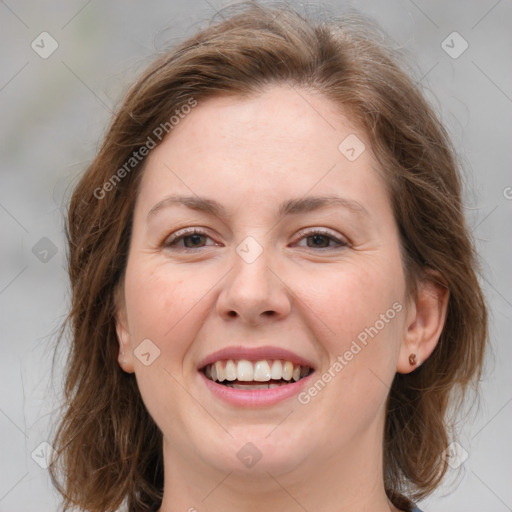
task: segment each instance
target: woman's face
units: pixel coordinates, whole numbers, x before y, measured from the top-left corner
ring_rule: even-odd
[[[134,213],[133,229],[124,285],[124,301],[118,312],[118,333],[125,350],[125,370],[133,371],[148,411],[163,433],[166,468],[174,464],[212,471],[273,475],[304,471],[318,471],[334,456],[347,460],[381,448],[386,396],[394,376],[408,322],[404,275],[400,257],[399,236],[387,194],[365,135],[338,112],[329,100],[309,92],[278,86],[251,97],[221,97],[202,101],[174,127],[169,137],[149,154]],[[229,380],[215,383],[205,375],[205,364],[217,361]],[[311,367],[309,375],[295,382],[294,378],[306,373],[303,366]],[[182,202],[169,198],[187,196]]]

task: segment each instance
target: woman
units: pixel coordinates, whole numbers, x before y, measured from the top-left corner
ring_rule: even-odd
[[[68,225],[72,342],[67,371],[65,413],[52,442],[59,455],[50,468],[53,482],[64,497],[64,511],[72,505],[91,511],[116,510],[124,503],[129,511],[250,511],[262,510],[355,511],[410,511],[438,486],[447,469],[446,451],[452,438],[447,415],[480,375],[487,336],[487,310],[476,276],[476,253],[462,213],[460,175],[447,134],[416,86],[365,22],[348,17],[332,22],[308,20],[290,9],[243,5],[158,59],[132,87],[113,120],[99,152],[74,191],[69,210]]]

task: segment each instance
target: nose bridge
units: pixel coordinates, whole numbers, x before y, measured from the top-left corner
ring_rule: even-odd
[[[275,274],[275,265],[271,264],[275,260],[272,250],[269,245],[265,247],[252,236],[248,236],[235,247],[232,269],[219,299],[219,313],[230,317],[238,316],[249,322],[256,322],[263,317],[272,316],[282,316],[288,313],[290,309],[289,299],[285,287]]]

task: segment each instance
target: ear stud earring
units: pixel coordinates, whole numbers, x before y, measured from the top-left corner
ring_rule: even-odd
[[[409,361],[410,365],[415,366],[417,364],[416,361],[416,354],[410,354],[409,359]]]

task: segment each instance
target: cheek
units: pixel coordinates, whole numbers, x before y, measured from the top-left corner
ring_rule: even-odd
[[[318,414],[317,424],[341,446],[349,445],[355,437],[375,424],[376,418],[383,414],[387,396],[396,371],[396,363],[404,322],[405,308],[403,304],[404,280],[400,261],[391,250],[388,257],[367,254],[348,259],[339,271],[307,277],[308,282],[315,282],[316,303],[307,304],[322,321],[316,323],[326,336],[318,335],[320,330],[316,331],[318,343],[328,356],[329,362],[323,366],[311,384],[300,397],[300,403],[305,404],[305,411],[329,411],[329,414]],[[330,456],[327,446],[318,456]],[[324,330],[323,324],[328,325],[329,331]]]
[[[164,264],[156,265],[144,264],[144,261],[133,261],[133,264],[128,266],[125,284],[126,299],[131,335],[152,337],[159,342],[174,345],[167,340],[179,338],[179,331],[186,324],[185,320],[211,287],[210,278],[202,273],[202,277],[190,275],[185,275],[176,268],[171,269]]]
[[[194,339],[194,331],[200,323],[190,322],[196,310],[194,308],[210,286],[207,280],[204,291],[199,284],[202,280],[197,278],[193,283],[174,269],[172,273],[165,265],[151,265],[140,259],[133,258],[128,264],[125,281],[125,293],[131,346],[135,353],[143,340],[149,339],[155,345],[146,345],[150,354],[150,364],[146,365],[141,359],[134,358],[136,380],[143,400],[150,414],[159,426],[165,425],[170,429],[170,422],[181,421],[175,416],[182,400],[187,401],[189,395],[184,395],[182,390],[183,372],[183,361],[191,340]]]
[[[319,312],[319,316],[329,328],[333,337],[339,343],[350,341],[358,336],[364,329],[377,323],[378,329],[383,331],[392,325],[395,333],[398,322],[394,322],[399,304],[402,304],[405,285],[401,265],[395,260],[391,260],[387,263],[381,259],[375,262],[368,259],[362,262],[347,265],[339,272],[331,273],[323,279],[323,285],[316,288],[309,300],[315,301],[313,309]],[[380,320],[383,314],[385,319]],[[382,322],[386,325],[384,329]]]
[[[390,258],[372,260],[363,258],[357,264],[350,265],[324,282],[325,288],[318,293],[318,303],[312,307],[329,328],[329,334],[321,340],[323,347],[328,353],[330,363],[328,369],[324,369],[322,380],[334,383],[328,385],[334,394],[328,394],[338,405],[345,404],[340,410],[358,410],[370,420],[383,403],[396,372],[396,365],[403,333],[405,309],[404,300],[405,283],[400,259],[390,256]],[[359,264],[364,259],[364,265]]]

